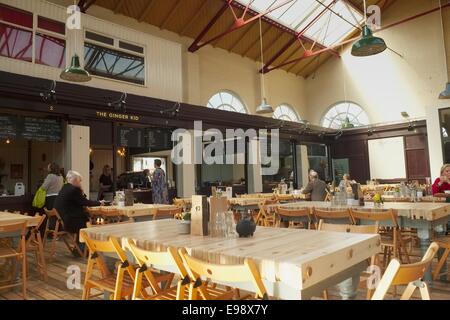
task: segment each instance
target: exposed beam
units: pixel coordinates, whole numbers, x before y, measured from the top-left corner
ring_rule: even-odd
[[[297,34],[280,49],[272,58],[268,60],[264,66],[260,71],[260,72],[265,73],[268,71],[268,67],[280,57],[290,46],[298,40],[302,41],[301,40],[302,37],[306,31],[324,15],[328,10],[332,6],[336,3],[336,0],[334,0],[325,8],[319,13]]]
[[[199,43],[208,32],[228,9],[228,3],[225,3],[217,12],[213,17],[203,29],[191,45],[188,50],[189,52],[193,52],[197,51],[200,47]]]
[[[353,37],[336,44],[327,48],[317,50],[306,56],[291,60],[285,62],[273,67],[269,67],[268,72],[305,59],[312,57],[331,50],[334,50],[339,47],[357,40],[361,37],[359,36]],[[414,15],[396,22],[390,24],[380,28],[373,31],[373,34],[393,27],[419,18],[435,12],[440,10],[440,7],[438,7],[415,15]],[[450,3],[441,6],[444,9],[450,7]]]
[[[179,7],[182,2],[183,4],[183,1],[181,0],[177,0],[173,7],[171,9],[166,17],[164,18],[162,23],[159,28],[162,29],[165,27],[167,22],[170,21],[170,20]]]
[[[226,6],[230,8],[235,20],[233,27],[219,34],[204,42],[200,43],[203,38],[214,23],[209,23],[202,32],[196,39],[192,44],[189,49],[190,52],[194,52],[203,47],[209,44],[214,42],[218,39],[243,27],[246,25],[266,16],[268,14],[295,0],[284,0],[283,2],[273,5],[263,12],[259,13],[249,9],[249,4],[243,7],[241,3],[236,7],[236,1],[232,0],[224,0]],[[243,13],[239,18],[233,8],[237,8],[243,10]],[[252,17],[248,19],[244,19],[248,12]]]
[[[295,36],[298,35],[296,31],[279,23],[274,20],[266,16],[268,15],[264,15],[260,18],[270,25],[289,33]],[[309,43],[316,43],[316,46],[320,48],[325,48],[327,47],[311,39],[304,35],[300,38]],[[231,5],[234,7],[246,10],[246,6],[237,1],[231,0]],[[255,16],[259,15],[259,13],[249,8],[246,12],[250,14]],[[230,0],[222,0],[227,2]],[[337,54],[337,51],[334,51],[335,54]]]
[[[158,2],[154,0],[150,0],[149,2],[138,18],[139,23],[140,22],[144,21],[145,17],[150,13],[153,8],[154,4],[155,4]]]
[[[197,9],[194,15],[190,18],[188,23],[184,26],[182,30],[179,32],[180,36],[184,36],[189,28],[190,28],[192,24],[194,24],[198,17],[203,13],[203,9],[205,8],[208,3],[208,1],[202,1],[201,5]]]

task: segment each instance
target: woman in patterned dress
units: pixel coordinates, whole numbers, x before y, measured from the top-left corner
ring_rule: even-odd
[[[151,181],[152,185],[152,189],[153,201],[154,204],[169,204],[168,197],[168,191],[166,177],[164,170],[160,168],[162,163],[158,158],[154,162],[155,169],[153,173]]]

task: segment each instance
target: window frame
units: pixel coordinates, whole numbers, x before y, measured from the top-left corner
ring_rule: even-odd
[[[144,58],[144,84],[141,84],[118,79],[112,78],[91,74],[91,77],[105,80],[118,82],[119,83],[131,85],[146,88],[148,87],[148,76],[147,72],[148,68],[147,51],[147,46],[142,44],[127,40],[108,34],[92,30],[93,29],[85,28],[83,30],[83,55],[82,59],[84,66],[85,64],[84,57],[85,59],[84,49],[86,43],[98,46],[136,56]],[[93,40],[86,38],[86,32],[92,33],[109,38],[113,39],[113,45],[106,44],[106,43]],[[135,46],[144,48],[142,54],[135,51],[124,49],[120,47],[120,42],[128,43]]]
[[[20,30],[24,30],[32,33],[32,56],[31,61],[16,59],[11,57],[1,56],[1,58],[9,59],[26,63],[30,63],[44,67],[55,69],[62,70],[67,66],[60,68],[43,64],[36,63],[36,35],[37,33],[50,36],[65,41],[65,61],[67,65],[67,28],[65,22],[54,18],[49,18],[36,12],[32,12],[15,6],[11,6],[7,4],[2,4],[4,5],[18,11],[24,11],[32,14],[32,23],[33,27],[31,28],[14,23],[8,21],[0,20],[0,23],[13,27]],[[43,18],[48,20],[62,23],[65,27],[65,33],[63,36],[62,34],[38,27],[38,22],[39,16]]]
[[[351,113],[347,110],[346,114],[348,115],[352,115],[353,118],[358,119],[358,118],[361,114],[365,114],[368,120],[368,124],[364,124],[358,121],[358,123],[353,123],[355,122],[350,121],[354,126],[355,128],[362,127],[370,125],[370,119],[369,115],[363,107],[357,103],[356,103],[352,101],[341,101],[333,104],[328,108],[327,108],[320,119],[320,125],[323,127],[333,129],[337,129],[332,127],[332,125],[336,119],[337,115],[333,116],[332,119],[326,119],[331,117],[327,117],[327,116],[332,110],[341,105],[344,104],[354,105],[360,109],[360,112],[356,115],[352,113]],[[330,121],[330,125],[326,126],[324,124],[325,119],[326,120]],[[341,125],[338,129],[342,129],[342,122]]]
[[[250,114],[249,110],[247,106],[243,100],[240,95],[239,95],[235,92],[231,90],[226,89],[222,89],[211,95],[206,104],[206,107],[210,109],[217,110],[225,111],[229,112],[233,112],[241,114]],[[216,96],[222,94],[220,93],[225,93],[229,94],[241,104],[244,112],[238,111],[233,111],[221,109],[219,107],[221,106],[228,105],[230,104],[223,103],[217,106],[212,105],[211,100]],[[231,107],[235,108],[231,104]],[[208,106],[211,105],[212,107]]]
[[[273,114],[273,118],[278,120],[289,121],[298,123],[302,121],[302,119],[299,115],[298,113],[293,106],[288,103],[280,103],[275,109]],[[293,112],[296,118],[296,120],[288,120],[277,118],[275,118],[275,114],[278,109],[282,107],[286,107],[291,111]],[[284,115],[286,114],[281,114]]]

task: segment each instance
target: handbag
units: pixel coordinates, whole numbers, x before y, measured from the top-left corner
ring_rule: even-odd
[[[36,192],[36,193],[33,199],[32,206],[39,209],[44,207],[46,199],[46,192],[43,188],[39,188]]]

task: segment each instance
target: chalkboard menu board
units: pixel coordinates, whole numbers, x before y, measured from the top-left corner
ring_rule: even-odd
[[[147,133],[148,141],[148,146],[152,151],[155,150],[155,151],[168,150],[172,149],[173,144],[171,139],[172,133],[170,130],[158,129],[149,129]]]
[[[0,139],[23,139],[47,142],[60,142],[62,139],[62,128],[60,120],[28,117],[21,117],[6,115],[0,115]]]
[[[23,121],[21,137],[28,140],[33,140],[45,142],[60,142],[62,137],[62,133],[61,122],[57,120],[51,119],[24,117]]]
[[[0,139],[12,139],[17,137],[18,128],[17,127],[17,116],[0,115]]]
[[[139,128],[125,127],[118,127],[116,133],[116,137],[117,146],[123,147],[136,148],[146,148],[145,141],[145,131]]]

